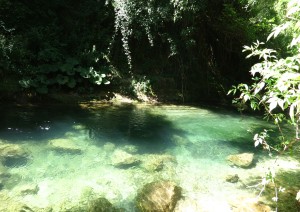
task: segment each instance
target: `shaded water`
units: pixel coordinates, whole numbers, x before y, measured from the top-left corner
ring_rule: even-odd
[[[147,183],[158,180],[170,180],[176,182],[183,190],[183,195],[186,199],[197,203],[202,211],[230,211],[230,201],[244,197],[255,197],[257,192],[245,188],[244,181],[250,176],[259,176],[263,174],[268,158],[261,152],[254,148],[252,139],[253,135],[250,131],[255,132],[268,127],[267,123],[254,117],[244,116],[220,109],[216,110],[184,106],[106,105],[96,108],[85,108],[62,106],[17,108],[11,107],[1,107],[0,138],[3,142],[17,144],[31,154],[27,158],[7,159],[1,161],[11,176],[4,184],[0,192],[6,192],[11,198],[15,198],[31,207],[45,208],[52,207],[54,211],[60,211],[62,207],[70,207],[91,198],[102,196],[109,200],[114,206],[123,208],[127,211],[135,211],[134,202],[138,190]],[[256,160],[260,165],[247,170],[230,166],[226,161],[227,155],[254,151]],[[120,156],[119,152],[132,155],[139,159],[140,163],[125,165],[116,164],[115,159]],[[73,150],[52,147],[55,139],[71,142]],[[225,182],[225,177],[230,174],[238,174],[241,180],[235,184]],[[24,192],[21,187],[32,185],[37,191]],[[155,165],[160,156],[167,158],[159,167]]]

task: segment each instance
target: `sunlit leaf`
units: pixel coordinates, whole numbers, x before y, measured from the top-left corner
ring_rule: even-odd
[[[265,86],[265,82],[261,81],[263,82],[258,83],[257,87],[255,89],[254,94],[256,94],[261,91],[264,87]]]
[[[277,106],[277,102],[273,100],[273,101],[270,102],[269,106],[269,110],[270,112],[276,108]]]
[[[259,139],[258,141],[257,139],[254,144],[255,147],[257,147],[260,143]]]

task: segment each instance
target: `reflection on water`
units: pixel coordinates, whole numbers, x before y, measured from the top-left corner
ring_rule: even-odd
[[[186,201],[198,204],[207,211],[216,211],[215,205],[223,206],[222,211],[230,210],[229,200],[246,196],[253,197],[256,193],[244,187],[244,183],[249,175],[262,175],[262,167],[255,167],[248,170],[230,166],[226,161],[227,155],[248,152],[254,152],[258,160],[266,161],[262,153],[253,148],[252,135],[246,131],[265,128],[267,124],[253,117],[241,117],[236,114],[224,111],[215,112],[211,110],[192,107],[127,105],[123,106],[106,105],[98,108],[83,109],[75,107],[59,106],[18,108],[1,106],[2,113],[0,125],[0,202],[2,193],[10,198],[14,198],[32,208],[51,208],[55,211],[62,211],[75,205],[83,204],[82,201],[92,201],[97,197],[103,197],[102,201],[109,200],[114,206],[130,211],[136,210],[134,203],[138,190],[148,183],[159,180],[169,180],[181,187]],[[230,174],[238,174],[241,181],[235,184],[225,182],[225,177]],[[210,201],[212,205],[207,206]]]

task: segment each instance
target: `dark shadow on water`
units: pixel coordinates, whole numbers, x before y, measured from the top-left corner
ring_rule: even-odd
[[[50,139],[59,138],[64,138],[66,132],[78,133],[78,130],[74,129],[72,125],[82,125],[92,141],[95,145],[102,146],[108,142],[120,146],[129,144],[137,146],[141,153],[162,152],[168,148],[179,144],[174,141],[173,135],[177,135],[185,139],[187,136],[186,132],[178,128],[163,114],[156,114],[151,111],[151,106],[138,106],[130,104],[124,105],[116,105],[108,104],[98,107],[90,107],[84,108],[74,105],[52,105],[40,107],[24,107],[0,106],[2,113],[0,125],[0,139],[4,139],[13,142],[46,142]],[[234,148],[238,148],[240,152],[250,151],[251,152],[258,150],[254,147],[252,139],[253,135],[245,133],[244,137],[236,138],[230,141],[221,139],[214,141],[213,149],[210,142],[199,142],[199,149],[192,145],[188,147],[195,156],[206,156],[211,158],[211,155],[217,155],[214,157],[223,157],[224,153],[222,150],[230,147]],[[212,109],[216,113],[226,116],[237,115],[225,110]],[[258,132],[264,130],[259,124],[253,132]],[[222,128],[220,133],[229,133],[226,128]],[[203,130],[211,131],[210,126],[206,126]]]
[[[138,147],[140,153],[161,152],[170,147],[175,145],[172,139],[172,134],[184,134],[184,131],[174,127],[173,123],[167,119],[165,115],[152,114],[149,107],[142,107],[140,108],[134,105],[127,105],[123,106],[113,106],[90,112],[93,114],[88,121],[83,119],[84,124],[90,131],[91,136],[95,141],[96,145],[102,145],[107,142],[111,142],[118,146],[127,145],[134,145]]]
[[[49,138],[62,137],[65,132],[71,130],[72,124],[81,116],[85,116],[87,113],[79,108],[78,107],[65,105],[63,106],[53,105],[40,107],[34,106],[19,107],[17,106],[5,106],[1,105],[0,109],[2,113],[1,115],[0,130],[0,139],[8,140],[11,142],[25,141],[51,139]]]
[[[162,115],[152,114],[148,107],[137,108],[137,106],[128,104],[129,105],[107,105],[102,107],[83,109],[77,106],[61,105],[54,105],[39,107],[22,107],[0,106],[2,113],[0,125],[0,139],[15,143],[22,142],[46,142],[51,139],[65,137],[65,132],[79,132],[71,126],[75,125],[82,125],[94,144],[101,146],[107,142],[113,143],[116,145],[125,145],[127,144],[136,145],[141,152],[160,152],[173,145],[171,137],[174,134],[183,134],[183,131],[175,128],[172,123]]]

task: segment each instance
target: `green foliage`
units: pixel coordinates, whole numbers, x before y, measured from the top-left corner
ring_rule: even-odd
[[[108,84],[112,78],[112,72],[113,68],[107,57],[107,51],[113,30],[113,25],[109,23],[112,19],[112,8],[107,5],[103,2],[97,2],[92,0],[74,3],[74,1],[64,0],[62,1],[33,1],[27,4],[20,2],[14,4],[9,1],[1,1],[0,6],[1,17],[0,17],[2,29],[13,28],[14,30],[10,32],[0,33],[1,43],[6,45],[6,48],[1,48],[2,52],[5,52],[5,58],[0,56],[1,64],[10,61],[2,70],[4,75],[17,75],[21,86],[26,89],[30,89],[42,93],[47,93],[52,91],[73,89],[103,84]],[[105,28],[101,29],[103,25]]]
[[[149,79],[146,79],[146,76],[142,76],[144,77],[136,77],[136,78],[131,80],[131,89],[133,92],[134,96],[138,98],[140,100],[146,100],[149,98],[155,98],[155,96],[152,89],[151,84]]]
[[[247,4],[243,1],[193,0],[189,1],[183,0],[161,1],[157,0],[146,1],[142,0],[73,1],[69,0],[39,1],[35,0],[28,2],[2,0],[0,4],[0,20],[5,29],[15,29],[9,33],[1,28],[1,41],[6,47],[5,52],[9,59],[0,56],[3,75],[12,75],[19,81],[24,89],[29,89],[43,93],[70,90],[77,92],[113,81],[116,72],[123,81],[145,75],[149,78],[171,78],[175,82],[173,89],[185,99],[192,101],[214,98],[219,99],[220,94],[224,96],[224,89],[234,80],[244,79],[244,71],[248,64],[243,61],[242,44],[251,42],[257,33],[266,30],[261,26],[250,21],[251,14],[243,7]]]
[[[250,101],[251,108],[255,110],[261,107],[266,111],[267,117],[273,118],[275,124],[279,126],[284,121],[289,121],[291,125],[295,127],[295,141],[299,141],[299,132],[298,127],[300,119],[300,75],[299,71],[300,63],[300,38],[300,31],[298,25],[300,25],[299,15],[300,13],[300,2],[292,0],[287,4],[286,19],[282,20],[282,23],[274,28],[268,38],[269,39],[273,37],[276,38],[281,33],[283,34],[293,32],[294,36],[289,45],[288,48],[292,49],[293,54],[285,58],[278,58],[276,55],[277,51],[272,49],[260,49],[260,47],[263,43],[258,41],[251,46],[245,46],[243,51],[250,51],[249,57],[256,56],[263,61],[252,66],[250,73],[253,77],[254,82],[251,85],[241,84],[229,91],[234,93],[238,90],[242,92],[238,99],[244,103]],[[286,144],[282,142],[283,149],[287,148]]]
[[[267,130],[254,135],[255,146],[261,145],[271,153],[274,150],[281,153],[292,148],[296,143],[300,141],[299,133],[300,115],[300,2],[297,0],[292,0],[288,1],[278,1],[278,4],[284,3],[285,8],[285,14],[278,25],[274,27],[267,39],[276,38],[280,35],[290,38],[292,34],[292,38],[287,46],[291,55],[282,58],[278,57],[278,51],[266,48],[260,48],[264,43],[258,41],[251,46],[245,46],[243,51],[250,51],[249,57],[257,57],[262,61],[253,65],[250,72],[253,77],[253,83],[250,85],[244,84],[240,84],[229,91],[231,93],[241,92],[239,97],[234,101],[243,103],[250,102],[251,109],[256,110],[262,108],[265,112],[267,118],[271,118],[280,131],[280,135],[278,138],[279,145],[272,146],[268,144],[268,135]],[[263,185],[269,182],[274,182],[276,169],[273,166],[269,171],[264,179]],[[285,135],[282,129],[282,124],[288,123],[294,128],[295,136]],[[275,196],[273,199],[276,203],[278,199],[278,190],[275,183]]]
[[[204,0],[198,1],[194,0],[190,1],[181,0],[163,1],[154,0],[148,1],[128,0],[115,0],[107,2],[112,4],[115,14],[115,32],[110,48],[110,55],[114,55],[120,44],[127,59],[127,64],[117,65],[121,73],[122,77],[135,77],[135,75],[145,75],[151,78],[156,77],[172,77],[176,82],[174,90],[177,88],[183,97],[187,94],[189,100],[204,99],[224,95],[224,89],[232,82],[232,78],[238,79],[244,77],[243,71],[246,64],[243,63],[243,56],[241,52],[242,44],[250,42],[258,30],[249,22],[250,14],[245,11],[243,2],[237,1],[228,1],[224,2],[215,0],[211,1]],[[126,65],[129,70],[126,75]]]

